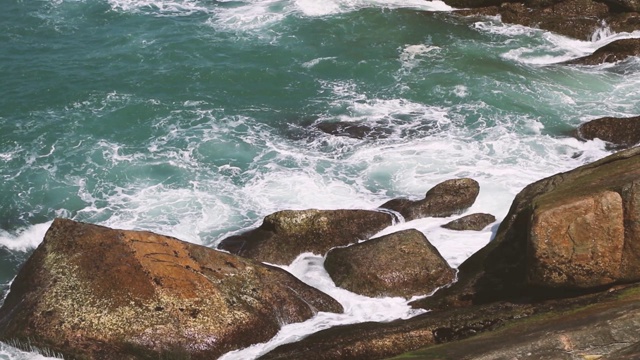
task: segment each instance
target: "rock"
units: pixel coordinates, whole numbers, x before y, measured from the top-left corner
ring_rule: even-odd
[[[275,335],[283,324],[304,321],[319,311],[342,312],[342,307],[334,299],[304,284],[283,270],[151,232],[118,230],[66,220],[58,219],[53,222],[43,241],[20,270],[0,311],[0,341],[28,348],[33,346],[63,354],[66,358],[97,359],[181,358],[211,359],[229,351],[265,341]]]
[[[602,0],[607,3],[614,12],[640,12],[640,0]]]
[[[606,117],[592,120],[579,126],[574,135],[582,140],[592,140],[597,138],[610,143],[612,148],[627,148],[640,143],[640,116],[628,118],[620,118]]]
[[[490,214],[480,213],[475,213],[457,219],[450,222],[441,226],[444,228],[460,231],[467,230],[471,230],[478,231],[482,230],[487,226],[492,223],[496,221],[496,217]]]
[[[440,359],[444,360],[473,359],[583,359],[580,354],[610,354],[640,339],[640,291],[636,285],[625,289],[616,289],[574,298],[549,301],[533,304],[500,302],[425,313],[409,319],[382,323],[372,322],[334,327],[311,335],[298,342],[282,345],[263,356],[260,360],[293,359],[318,360],[385,359],[423,347],[423,350],[403,354],[398,359]]]
[[[640,39],[636,38],[632,39],[623,39],[614,41],[596,50],[593,54],[583,57],[565,62],[565,64],[592,65],[598,65],[604,63],[612,63],[624,60],[631,56],[640,56]]]
[[[454,11],[459,15],[468,16],[491,16],[500,15],[502,22],[538,28],[582,40],[590,40],[594,33],[605,25],[613,32],[632,32],[640,28],[640,14],[636,12],[621,12],[602,2],[591,0],[567,0],[563,1],[551,0],[532,0],[520,2],[507,1],[499,3],[489,0],[474,2],[470,2],[469,6],[464,6],[468,9]],[[447,0],[446,3],[453,6],[459,1],[466,0]]]
[[[428,191],[424,199],[416,201],[402,198],[394,199],[387,202],[379,207],[392,210],[399,213],[408,221],[425,217],[446,217],[463,212],[474,203],[479,193],[479,185],[477,181],[467,178],[447,180],[437,185]]]
[[[391,133],[390,129],[377,128],[366,125],[348,122],[324,122],[316,125],[317,128],[325,133],[337,136],[345,136],[357,139],[379,139],[388,137]]]
[[[596,290],[603,286],[640,280],[640,184],[640,148],[633,148],[612,155],[593,163],[543,179],[524,188],[516,197],[507,215],[501,224],[493,241],[459,266],[458,282],[428,298],[415,302],[413,306],[434,309],[455,307],[508,299],[521,301],[562,296]]]
[[[638,343],[640,324],[640,305],[637,288],[605,300],[597,300],[592,304],[581,304],[562,309],[541,312],[528,318],[509,321],[507,326],[459,341],[450,342],[401,355],[396,359],[432,359],[447,360],[470,359],[495,360],[501,359],[606,360],[638,359],[640,354]]]
[[[236,236],[229,237],[220,242],[219,248],[241,256],[273,264],[288,265],[299,255],[306,252],[323,255],[332,248],[338,246],[345,246],[368,238],[393,223],[394,217],[387,213],[377,211],[361,210],[313,210],[288,210],[277,212],[267,216],[260,227]]]
[[[449,283],[454,279],[455,272],[437,250],[422,233],[413,229],[394,233],[344,248],[334,248],[326,254],[325,268],[337,286],[344,288],[355,293],[372,297],[396,296],[408,298],[415,295],[423,295]]]

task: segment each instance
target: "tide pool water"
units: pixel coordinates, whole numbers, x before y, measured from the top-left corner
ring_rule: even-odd
[[[488,242],[518,191],[533,181],[601,158],[609,154],[601,140],[582,142],[567,136],[571,129],[588,120],[604,116],[634,116],[640,114],[640,61],[636,58],[619,63],[590,67],[560,65],[562,61],[583,56],[616,39],[640,37],[640,32],[615,34],[602,27],[590,39],[574,40],[539,30],[504,24],[497,18],[458,18],[444,2],[415,0],[258,0],[236,1],[194,0],[9,0],[0,14],[0,280],[4,296],[20,266],[39,243],[55,216],[119,228],[149,230],[212,247],[224,238],[260,224],[264,216],[282,209],[374,208],[394,197],[420,198],[435,184],[450,178],[471,177],[481,184],[478,200],[467,212],[492,212],[499,220],[481,232],[453,232],[439,227],[454,218],[416,220],[386,229],[381,234],[408,228],[420,229],[454,267]],[[346,308],[345,314],[321,314],[305,323],[288,325],[272,341],[225,355],[224,359],[252,359],[280,344],[337,324],[390,320],[414,316],[403,298],[371,299],[335,287],[322,268],[322,256],[303,254],[286,270],[337,298]],[[369,126],[385,133],[384,137],[358,139],[327,134],[317,129],[318,124],[337,121]],[[1,345],[0,359],[38,359],[42,356]]]

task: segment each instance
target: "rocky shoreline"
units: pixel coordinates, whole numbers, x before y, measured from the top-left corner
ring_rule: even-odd
[[[590,164],[531,183],[516,196],[494,239],[455,270],[450,268],[434,246],[417,230],[405,230],[370,240],[373,235],[396,222],[460,214],[472,206],[481,189],[476,181],[468,178],[447,180],[428,191],[422,199],[391,199],[375,209],[349,210],[283,210],[267,216],[260,227],[220,241],[219,251],[148,232],[119,230],[56,218],[43,241],[20,270],[0,311],[0,340],[22,348],[36,347],[77,359],[210,359],[272,338],[283,325],[306,320],[319,312],[343,312],[336,300],[271,264],[288,265],[301,253],[312,252],[326,257],[325,267],[336,285],[361,295],[410,297],[437,292],[410,305],[430,312],[405,320],[337,326],[311,335],[295,343],[285,344],[260,357],[264,359],[381,359],[393,357],[411,359],[640,359],[640,146],[640,117],[622,118],[605,117],[584,123],[571,134],[580,140],[602,139],[617,153]],[[504,22],[533,26],[584,40],[606,24],[613,32],[640,30],[639,0],[532,0],[524,2],[504,2],[497,0],[446,0],[462,16],[500,15]],[[640,39],[624,39],[608,44],[587,57],[565,62],[565,66],[589,66],[640,55]],[[481,230],[496,221],[492,214],[470,214],[442,226],[453,231]],[[372,129],[319,127],[323,131],[339,136],[383,136]]]

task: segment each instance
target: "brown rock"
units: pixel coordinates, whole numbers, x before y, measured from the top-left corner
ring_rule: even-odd
[[[455,272],[442,257],[436,248],[428,242],[427,238],[419,231],[412,229],[394,233],[344,248],[335,248],[328,252],[325,262],[325,268],[337,286],[341,287],[356,293],[372,297],[397,296],[408,298],[412,296],[428,294],[437,288],[446,285],[454,279]]]
[[[522,359],[588,359],[581,356],[588,354],[621,354],[625,346],[640,340],[640,293],[637,285],[628,289],[610,290],[605,292],[578,297],[531,304],[501,302],[439,311],[433,311],[405,320],[398,320],[386,323],[367,323],[339,326],[313,334],[296,343],[282,345],[263,356],[261,360],[289,359],[328,360],[386,359],[422,347],[426,349],[400,355],[397,359],[429,359],[448,360],[471,359],[483,360]],[[627,354],[634,354],[634,349],[627,349]],[[636,359],[631,357],[619,359]]]
[[[487,226],[492,223],[496,221],[496,217],[490,214],[480,213],[475,213],[457,219],[450,222],[441,226],[444,228],[460,231],[469,230],[478,231],[482,230]]]
[[[288,265],[300,254],[307,252],[323,255],[333,247],[348,245],[368,238],[383,229],[391,225],[394,219],[392,215],[378,211],[358,210],[303,210],[299,211],[285,210],[268,215],[264,220],[262,225],[256,229],[222,240],[218,247],[234,254],[264,262],[275,264]]]
[[[528,186],[517,195],[508,214],[501,224],[493,241],[460,265],[457,283],[436,293],[433,297],[418,301],[413,305],[432,309],[463,306],[473,303],[479,304],[504,299],[529,299],[554,297],[594,290],[601,286],[640,280],[640,202],[640,148],[633,148],[612,155],[601,160],[539,181]]]
[[[566,62],[566,64],[593,65],[598,65],[604,63],[612,63],[624,60],[632,56],[640,56],[640,39],[623,39],[614,41],[596,50],[593,54]]]
[[[311,317],[318,311],[342,312],[341,306],[330,297],[304,284],[285,271],[207,248],[149,232],[116,230],[57,218],[53,223],[41,244],[24,265],[15,280],[0,312],[0,340],[25,347],[35,346],[60,353],[70,358],[113,359],[174,358],[211,359],[229,351],[267,340],[277,333],[282,324],[302,321]]]
[[[416,201],[402,198],[394,199],[387,202],[379,207],[389,209],[399,213],[408,221],[425,217],[446,217],[463,212],[474,203],[479,193],[479,184],[475,180],[467,178],[447,180],[435,186],[427,192],[424,199]]]
[[[546,287],[564,287],[568,286],[590,288],[614,283],[621,278],[621,263],[624,244],[624,220],[622,198],[617,192],[603,190],[603,192],[570,199],[560,199],[543,203],[534,211],[530,225],[529,246],[528,280],[530,284]]]
[[[591,298],[591,303],[582,303],[567,307],[562,303],[555,303],[552,311],[536,309],[537,314],[526,318],[508,321],[507,326],[459,341],[450,342],[401,355],[396,359],[481,360],[521,359],[544,360],[636,360],[640,358],[640,347],[638,343],[640,324],[640,306],[637,287],[607,299]]]
[[[575,134],[578,138],[586,140],[592,140],[596,138],[609,142],[613,148],[627,148],[640,143],[640,116],[628,118],[620,118],[606,117],[593,120],[579,126]]]

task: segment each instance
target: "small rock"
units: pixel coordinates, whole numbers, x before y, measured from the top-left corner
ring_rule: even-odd
[[[640,116],[635,117],[623,118],[606,117],[592,120],[579,126],[574,135],[582,140],[592,140],[597,138],[610,143],[612,148],[618,149],[632,147],[640,142]]]
[[[479,231],[484,229],[487,226],[492,223],[496,220],[495,216],[490,214],[480,213],[475,213],[457,219],[450,222],[441,226],[444,228],[460,231],[469,230]]]
[[[260,227],[236,236],[229,237],[221,241],[218,247],[234,254],[264,262],[282,265],[288,265],[299,255],[306,252],[323,255],[332,248],[338,246],[343,246],[367,239],[381,230],[391,225],[394,219],[392,215],[378,211],[360,210],[312,210],[290,210],[280,211],[267,216]]]
[[[335,248],[328,252],[325,262],[325,268],[337,286],[344,288],[355,293],[372,297],[397,296],[408,298],[415,295],[422,295],[427,294],[439,287],[447,284],[453,280],[455,272],[442,257],[438,251],[421,232],[413,229],[394,233],[344,248]]]
[[[623,39],[614,41],[600,48],[590,55],[565,62],[567,64],[590,65],[598,65],[604,63],[612,63],[624,60],[629,57],[634,56],[640,56],[640,39],[635,38],[633,39]]]
[[[479,193],[479,185],[477,181],[467,178],[447,180],[437,185],[428,191],[424,199],[416,201],[402,198],[394,199],[387,202],[379,207],[389,209],[399,213],[408,221],[425,217],[446,217],[463,212],[474,203]]]

